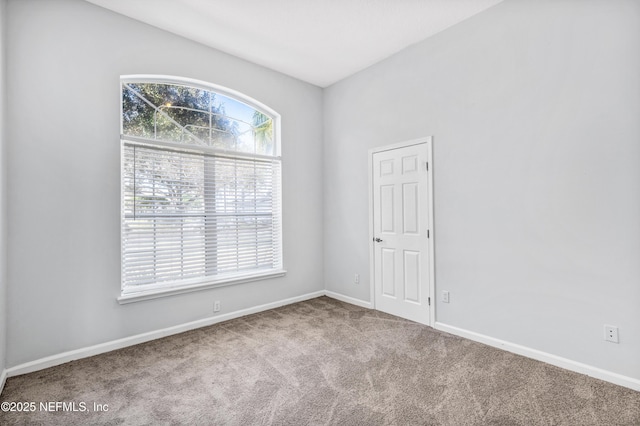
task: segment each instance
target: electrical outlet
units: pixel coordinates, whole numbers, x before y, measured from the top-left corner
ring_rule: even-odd
[[[605,335],[605,340],[611,342],[615,343],[619,343],[618,327],[609,325],[605,325],[604,327]]]
[[[355,284],[359,284],[360,282],[360,278],[359,274],[356,273],[354,276],[354,282]]]
[[[447,303],[449,303],[449,291],[442,291],[442,302]]]
[[[215,312],[219,312],[220,310],[220,301],[215,301],[213,307],[213,311]]]

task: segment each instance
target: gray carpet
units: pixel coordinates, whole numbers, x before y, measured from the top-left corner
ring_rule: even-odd
[[[0,400],[28,402],[56,401],[86,403],[88,412],[56,412],[0,413],[0,424],[99,424],[294,425],[640,425],[640,393],[434,330],[399,318],[322,297],[292,305],[9,379]],[[93,412],[93,402],[109,405],[107,412]]]

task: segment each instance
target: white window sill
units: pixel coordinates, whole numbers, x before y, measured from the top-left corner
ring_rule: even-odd
[[[211,281],[210,280],[199,283],[176,287],[161,288],[124,294],[117,298],[118,304],[127,304],[140,301],[153,299],[191,292],[214,288],[238,284],[255,281],[285,276],[287,270],[277,270],[243,276],[237,276],[219,280]]]

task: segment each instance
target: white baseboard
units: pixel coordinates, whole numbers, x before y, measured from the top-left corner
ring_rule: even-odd
[[[540,361],[562,368],[619,385],[638,391],[640,391],[640,380],[602,369],[558,356],[534,349],[467,330],[437,322],[434,328],[452,334],[520,355]]]
[[[319,297],[325,295],[325,290],[319,291],[257,306],[211,317],[171,327],[140,334],[88,347],[78,349],[54,355],[18,365],[4,370],[2,377],[11,377],[36,371],[51,367],[75,360],[92,356],[161,338],[240,317],[303,301]]]
[[[370,302],[359,299],[354,298],[344,295],[330,291],[324,291],[325,295],[328,297],[358,306],[370,309],[374,308]]]
[[[8,370],[4,369],[0,372],[0,394],[1,394],[3,390],[8,376],[7,371]]]

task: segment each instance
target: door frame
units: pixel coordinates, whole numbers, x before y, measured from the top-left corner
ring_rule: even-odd
[[[433,172],[434,168],[433,161],[433,137],[429,136],[374,148],[368,150],[369,223],[369,251],[370,281],[369,279],[371,307],[375,310],[375,274],[374,245],[373,241],[374,235],[374,208],[373,193],[374,189],[373,168],[373,157],[375,153],[383,152],[415,145],[426,144],[427,150],[427,160],[428,164],[427,175],[428,180],[427,187],[427,207],[429,216],[428,225],[429,233],[428,246],[429,254],[428,258],[429,266],[429,293],[430,301],[429,326],[433,327],[435,324],[435,255],[434,251],[435,245],[433,192]]]

